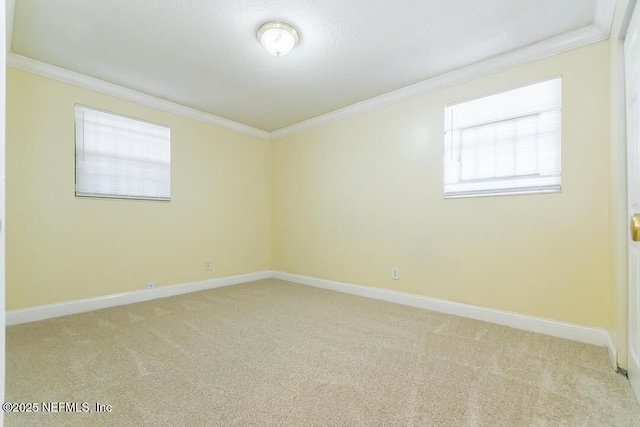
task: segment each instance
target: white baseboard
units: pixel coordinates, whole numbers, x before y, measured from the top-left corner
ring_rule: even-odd
[[[549,335],[604,347],[608,349],[613,368],[617,370],[617,350],[608,331],[604,329],[585,326],[495,309],[476,306],[434,298],[379,288],[344,283],[271,270],[175,285],[165,286],[153,289],[128,292],[9,311],[6,312],[6,325],[8,326],[90,311],[184,294],[209,289],[244,283],[269,278],[274,278],[301,284],[399,304],[503,325],[518,329]]]
[[[616,356],[616,349],[609,333],[604,329],[584,326],[576,324],[500,310],[476,306],[439,299],[418,295],[405,293],[379,288],[362,286],[276,271],[273,271],[273,278],[325,289],[391,302],[408,306],[430,310],[503,325],[522,330],[539,333],[605,347],[608,349],[614,368],[617,369]]]
[[[134,291],[91,298],[75,300],[60,303],[6,311],[6,326],[30,322],[95,310],[179,295],[209,289],[244,283],[269,278],[273,275],[271,271],[262,271],[253,273],[231,276],[175,285],[164,286],[147,290]]]
[[[617,352],[618,352],[617,348],[614,343],[611,333],[607,331],[608,340],[606,346],[608,350],[609,354],[609,356],[612,366],[615,371],[618,371],[619,367],[618,362]]]

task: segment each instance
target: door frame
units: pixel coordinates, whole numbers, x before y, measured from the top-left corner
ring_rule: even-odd
[[[616,14],[611,32],[611,191],[612,223],[616,225],[611,230],[613,236],[612,243],[612,257],[614,261],[612,267],[612,281],[616,286],[615,296],[612,302],[612,310],[617,313],[611,333],[618,348],[616,360],[616,366],[623,370],[627,370],[629,359],[629,338],[628,257],[629,222],[627,200],[627,163],[626,84],[624,52],[624,43],[631,18],[637,4],[637,0],[618,0]],[[640,403],[640,395],[636,397]]]
[[[5,286],[5,187],[5,145],[6,97],[6,59],[9,47],[7,41],[7,4],[5,0],[0,0],[0,45],[2,49],[0,56],[0,228],[0,340],[0,396],[4,403],[5,397]],[[0,425],[3,425],[3,416],[4,412],[0,410]]]
[[[629,221],[627,217],[627,159],[626,92],[624,49],[624,42],[629,25],[637,0],[618,0],[610,35],[611,57],[611,139],[610,143],[611,149],[610,167],[611,171],[611,224],[610,231],[612,236],[610,249],[612,254],[611,281],[613,287],[611,295],[611,310],[615,313],[610,333],[614,342],[617,352],[613,361],[615,369],[627,370],[628,364],[628,232]]]

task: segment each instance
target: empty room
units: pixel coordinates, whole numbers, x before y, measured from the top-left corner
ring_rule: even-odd
[[[0,32],[2,44],[0,186],[0,319],[0,393],[4,394],[0,423],[13,426],[639,426],[640,422],[640,114],[640,9],[634,0],[368,0],[323,1],[293,0],[5,0]]]

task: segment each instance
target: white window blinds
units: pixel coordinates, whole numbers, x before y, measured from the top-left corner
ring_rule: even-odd
[[[561,77],[445,107],[445,128],[444,191],[445,197],[463,197],[510,194],[558,192],[561,188]]]
[[[76,154],[75,169],[76,181],[75,192],[77,196],[144,199],[159,200],[170,200],[170,128],[159,125],[93,109],[79,105],[75,105],[75,149]]]

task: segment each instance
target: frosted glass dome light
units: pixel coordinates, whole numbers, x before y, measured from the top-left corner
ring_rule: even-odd
[[[283,56],[289,53],[298,42],[298,32],[290,25],[283,22],[267,22],[259,28],[257,36],[264,49],[270,54],[276,56]]]

